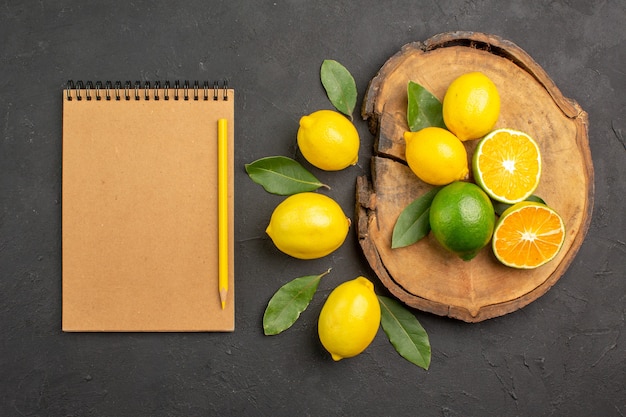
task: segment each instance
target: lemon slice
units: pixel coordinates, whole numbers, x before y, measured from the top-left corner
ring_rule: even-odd
[[[509,129],[499,129],[493,131],[480,140],[473,156],[472,166],[475,182],[480,185],[491,198],[498,201],[511,204],[522,201],[529,197],[536,189],[540,179],[542,166],[539,146],[527,133]]]
[[[562,219],[556,211],[540,203],[532,202],[520,202],[507,209],[500,218],[495,228],[492,243],[493,252],[500,262],[510,267],[521,269],[531,269],[543,265],[556,257],[563,245],[565,238],[565,227]]]
[[[499,93],[496,86],[490,78],[481,72],[472,72],[461,75],[450,84],[445,93],[442,105],[443,118],[446,127],[462,141],[477,139],[482,137],[493,129],[499,117],[501,103]]]

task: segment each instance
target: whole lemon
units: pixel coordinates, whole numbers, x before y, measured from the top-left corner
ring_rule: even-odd
[[[452,82],[446,91],[443,101],[443,119],[447,128],[463,141],[481,138],[493,129],[498,119],[500,111],[500,97],[494,82],[481,72],[472,72],[461,75]]]
[[[359,136],[354,124],[339,112],[328,110],[320,110],[300,118],[297,140],[300,151],[307,161],[318,168],[329,171],[337,171],[357,163],[360,144]]]
[[[445,248],[457,254],[464,260],[470,260],[477,255],[481,248],[488,244],[492,236],[495,223],[495,213],[491,201],[485,192],[476,184],[465,182],[454,182],[440,189],[433,199],[430,209],[429,217],[431,229],[438,242]]]
[[[381,314],[379,301],[374,291],[373,284],[366,278],[361,276],[353,280],[345,282],[336,287],[329,295],[320,313],[318,324],[318,332],[321,343],[330,354],[335,361],[355,356],[364,351],[374,339],[380,325]]]
[[[301,259],[313,259],[325,256],[339,248],[345,241],[351,221],[345,215],[339,204],[329,197],[324,195],[311,192],[293,194],[287,198],[274,209],[266,232],[279,250],[291,256]]]
[[[427,127],[416,132],[405,132],[404,137],[406,144],[406,160],[411,170],[424,182],[434,185],[445,185],[457,180],[465,179],[469,173],[467,152],[462,142],[447,130],[437,127]]]

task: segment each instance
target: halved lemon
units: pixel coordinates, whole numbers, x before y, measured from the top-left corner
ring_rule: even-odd
[[[511,204],[523,201],[534,192],[539,182],[542,167],[540,150],[538,144],[527,134],[517,130],[502,128],[493,131],[480,140],[473,156],[472,165],[475,180],[491,198],[498,201]]]
[[[555,210],[541,203],[525,201],[515,204],[505,211],[497,222],[492,239],[492,248],[497,259],[506,266],[521,269],[533,269],[545,264],[555,258],[561,249],[565,239],[565,228],[563,220]]]

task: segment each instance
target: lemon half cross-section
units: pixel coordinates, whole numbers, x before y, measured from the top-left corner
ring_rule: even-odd
[[[510,129],[502,129],[491,132],[479,142],[473,156],[472,167],[475,180],[491,198],[498,201],[511,204],[525,200],[534,192],[539,183],[542,169],[541,154],[538,144],[526,133]]]
[[[521,269],[533,269],[545,264],[555,258],[560,251],[565,241],[565,226],[563,220],[555,210],[541,203],[524,201],[511,206],[503,213],[496,226],[493,237],[492,246],[496,258],[506,266]]]

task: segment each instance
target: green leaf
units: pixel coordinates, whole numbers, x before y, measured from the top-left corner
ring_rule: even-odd
[[[505,203],[492,200],[492,201],[494,208],[495,213],[499,216],[501,216],[504,211],[512,206],[512,204]],[[546,204],[544,200],[541,198],[533,194],[523,201],[527,201],[538,202],[544,204]]]
[[[427,127],[432,126],[440,127],[446,129],[443,119],[442,104],[438,99],[422,86],[409,80],[407,95],[408,95],[407,120],[410,131],[415,132]]]
[[[426,370],[429,368],[431,357],[431,349],[429,339],[427,333],[412,313],[405,308],[397,300],[382,296],[377,296],[381,307],[381,325],[389,340],[399,354],[410,362]]]
[[[256,183],[261,185],[267,192],[280,195],[290,195],[302,192],[313,191],[321,187],[331,188],[322,183],[299,163],[292,159],[281,156],[273,156],[259,159],[245,166],[246,171],[251,179]]]
[[[357,94],[357,90],[355,80],[348,70],[344,66],[338,62],[333,60],[324,60],[321,67],[320,73],[321,81],[331,102],[337,110],[348,116],[352,120],[352,115],[356,104]]]
[[[417,242],[428,234],[430,230],[429,215],[430,206],[436,194],[443,187],[436,187],[416,199],[403,210],[396,221],[393,231],[392,238],[392,249],[403,247],[410,245]]]
[[[299,317],[302,312],[307,308],[317,289],[321,278],[329,273],[330,269],[319,275],[304,276],[295,279],[282,286],[271,298],[266,308],[263,319],[264,335],[275,335],[280,333],[292,326]]]

